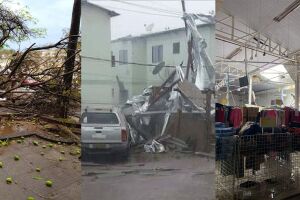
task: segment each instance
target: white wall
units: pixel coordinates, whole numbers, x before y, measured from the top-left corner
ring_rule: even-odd
[[[229,97],[229,105],[232,106],[241,106],[245,105],[248,101],[248,95],[246,94],[247,95],[243,95],[231,94],[230,92]],[[222,91],[218,91],[217,93],[216,103],[219,103],[224,104],[223,99],[226,99],[226,93]],[[221,93],[223,94],[220,94]]]
[[[148,86],[147,83],[147,67],[135,65],[132,65],[132,90],[132,94],[135,95],[141,94],[142,91]],[[144,40],[132,40],[133,48],[132,58],[134,62],[143,63],[145,62],[146,58],[146,40],[142,39]]]
[[[129,96],[132,95],[132,73],[131,65],[127,64],[124,64],[116,62],[115,65],[116,66],[112,68],[113,76],[118,76],[121,82],[123,82],[125,87],[129,92]],[[128,62],[132,62],[132,42],[130,41],[122,41],[118,42],[112,42],[111,45],[111,49],[115,58],[116,61],[119,61],[119,50],[127,50],[128,54]]]
[[[82,58],[82,71],[81,78],[82,76],[81,100],[83,109],[86,105],[95,106],[111,106],[115,100],[112,93],[116,93],[117,89],[116,80],[113,75],[110,62],[108,62],[97,60],[99,58],[110,59],[111,55],[111,50],[110,43],[111,39],[110,24],[110,17],[107,12],[95,6],[90,5],[86,4],[82,4],[82,17],[81,21],[82,45],[82,50],[81,54]],[[92,57],[96,59],[85,58],[85,56]]]
[[[276,89],[278,90],[269,90],[256,94],[256,101],[258,105],[262,106],[266,106],[266,107],[271,105],[271,100],[277,99],[281,99],[281,89]],[[283,98],[283,104],[286,106],[290,106],[294,103],[294,99],[291,94],[295,94],[294,89],[284,90],[284,94],[286,94]]]
[[[159,45],[163,45],[163,59],[167,65],[175,66],[180,64],[183,60],[183,65],[187,65],[188,52],[186,32],[183,28],[182,30],[174,32],[167,32],[169,33],[155,35],[151,37],[148,37],[147,42],[147,63],[152,63],[152,46]],[[205,26],[198,27],[198,30],[202,36],[206,41],[208,46],[207,46],[206,50],[212,61],[214,64],[215,56],[215,34],[214,25],[209,25]],[[152,75],[152,71],[154,67],[149,67],[147,71],[147,76],[148,84],[155,85],[160,85],[169,75],[172,70],[167,68],[161,71],[160,76],[156,76]],[[173,54],[173,43],[177,43],[175,42],[180,42],[180,54]]]
[[[129,38],[125,39],[117,40],[112,42],[112,50],[118,61],[118,54],[119,50],[124,49],[128,49],[128,61],[133,62],[155,64],[157,63],[152,63],[152,46],[159,45],[163,45],[163,59],[167,65],[175,66],[180,64],[183,60],[183,65],[187,65],[187,43],[186,34],[184,29],[177,31],[170,31],[159,34],[155,34],[142,37]],[[167,78],[173,69],[165,68],[161,71],[159,75],[153,75],[152,71],[154,67],[150,66],[149,67],[134,65],[129,65],[127,66],[121,66],[115,69],[121,70],[117,74],[124,74],[127,76],[123,80],[128,83],[127,87],[131,89],[130,96],[140,94],[143,89],[150,85],[158,86]],[[214,26],[212,25],[210,26],[200,26],[199,31],[206,41],[208,45],[207,52],[213,63],[215,54],[214,49],[215,45]],[[173,54],[173,43],[177,43],[175,42],[180,42],[180,54]],[[130,88],[129,84],[133,85]],[[130,70],[131,72],[126,71]]]

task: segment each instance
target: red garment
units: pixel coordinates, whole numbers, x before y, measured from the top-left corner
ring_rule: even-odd
[[[296,111],[293,111],[291,115],[292,115],[291,118],[291,122],[293,122],[300,123],[300,110],[297,117],[296,115]]]
[[[225,113],[224,109],[219,109],[217,110],[216,111],[215,122],[220,122],[225,123]]]
[[[276,118],[277,117],[277,113],[276,110],[268,110],[267,112],[267,116],[272,118]]]
[[[285,112],[285,124],[284,122],[285,126],[287,126],[291,123],[292,119],[292,114],[293,116],[294,110],[293,109],[289,107],[286,107],[284,108]]]
[[[276,120],[277,114],[276,110],[264,110],[260,113],[262,113],[262,117],[264,117],[275,118]]]
[[[230,111],[229,122],[234,125],[232,126],[235,128],[239,128],[241,126],[242,122],[242,110],[239,108],[234,108]]]
[[[296,135],[300,135],[300,128],[290,128],[287,130],[291,133],[295,134]]]

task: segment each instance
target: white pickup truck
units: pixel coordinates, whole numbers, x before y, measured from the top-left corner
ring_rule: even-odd
[[[81,120],[81,137],[82,149],[83,157],[90,154],[116,153],[117,153],[127,158],[129,154],[129,145],[130,147],[129,138],[129,130],[124,115],[117,109],[87,109],[82,113]]]

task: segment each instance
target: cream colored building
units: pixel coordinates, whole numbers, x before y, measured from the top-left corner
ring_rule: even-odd
[[[82,47],[81,56],[82,74],[81,103],[83,108],[87,106],[111,106],[112,102],[114,102],[114,97],[117,86],[116,80],[113,78],[112,73],[111,62],[101,61],[99,58],[111,60],[110,40],[111,42],[111,31],[110,18],[118,15],[118,14],[94,4],[84,1],[82,3],[82,17],[81,21]]]

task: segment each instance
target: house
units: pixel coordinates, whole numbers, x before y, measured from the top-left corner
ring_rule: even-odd
[[[81,54],[82,74],[81,76],[82,80],[81,96],[82,108],[89,106],[111,106],[114,98],[114,94],[117,88],[117,81],[112,76],[111,62],[104,61],[105,59],[110,60],[111,58],[111,49],[110,45],[111,37],[111,27],[110,23],[111,18],[120,15],[115,12],[89,2],[85,1],[82,1],[82,13],[81,26],[82,42],[81,40],[82,48]]]
[[[173,69],[169,67],[163,67],[158,74],[152,74],[153,68],[164,60],[166,66],[187,65],[187,40],[185,28],[180,28],[135,36],[130,36],[124,37],[111,41],[111,26],[110,22],[111,18],[120,14],[89,2],[83,0],[82,5],[82,23],[81,27],[82,37],[82,50],[81,54],[82,62],[82,85],[81,92],[82,99],[81,101],[83,109],[87,106],[99,106],[103,107],[122,104],[129,98],[140,93],[146,88],[151,85],[156,86],[160,85],[170,74]],[[199,31],[205,39],[208,45],[207,50],[210,58],[214,58],[214,24],[204,24],[199,26]],[[140,63],[143,65],[129,64],[133,62]],[[151,66],[145,66],[145,64],[151,64]]]
[[[158,86],[169,76],[173,68],[168,67],[164,67],[159,73],[154,75],[152,72],[155,66],[164,61],[166,66],[177,66],[183,63],[183,67],[187,65],[187,60],[188,56],[187,49],[187,38],[185,28],[176,28],[178,29],[167,30],[159,32],[145,34],[138,36],[130,36],[124,37],[111,41],[112,55],[113,59],[117,61],[112,67],[115,73],[123,84],[126,90],[128,90],[128,98],[141,93],[149,85]],[[214,40],[215,42],[214,28],[214,24],[204,24],[198,26],[198,30],[207,43],[207,52],[211,59],[214,60]],[[134,63],[149,64],[154,66],[146,66],[134,64],[125,64],[128,63]],[[119,102],[124,103],[120,100],[125,99],[120,97]]]

